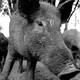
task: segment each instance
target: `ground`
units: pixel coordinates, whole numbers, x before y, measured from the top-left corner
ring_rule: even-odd
[[[51,73],[42,63],[38,62],[36,67],[35,76],[35,80],[59,80],[56,76]],[[18,67],[19,63],[20,62],[16,61],[10,74],[9,79],[10,80],[26,80],[27,76],[25,72],[25,70],[24,72],[20,74],[19,72],[18,74]],[[26,61],[24,61],[23,63],[24,67],[23,65],[24,70],[26,69]],[[24,76],[25,76],[25,77],[24,78]]]

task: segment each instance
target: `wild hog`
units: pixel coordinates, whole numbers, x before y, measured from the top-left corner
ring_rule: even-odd
[[[2,71],[3,66],[7,55],[8,49],[8,40],[4,35],[4,34],[0,32],[0,70]]]
[[[77,60],[79,59],[80,61],[80,31],[79,33],[76,29],[73,29],[65,31],[62,35],[65,43],[70,50],[71,50],[73,57],[77,64]],[[78,67],[79,69],[79,66]]]
[[[27,66],[26,75],[28,75],[28,80],[34,80],[34,73],[37,61],[39,61],[45,65],[50,71],[56,75],[61,72],[64,67],[65,67],[67,63],[71,61],[73,62],[73,58],[71,53],[70,51],[65,44],[61,34],[60,29],[61,23],[65,22],[67,19],[69,15],[65,14],[67,15],[62,14],[64,13],[66,3],[63,4],[59,4],[59,6],[57,8],[50,4],[46,2],[39,2],[39,0],[18,0],[18,2],[17,11],[16,11],[13,13],[11,18],[9,30],[10,34],[9,40],[8,53],[4,67],[2,72],[0,76],[0,80],[4,80],[9,77],[7,76],[9,75],[13,65],[18,55],[24,56],[27,61]],[[69,0],[67,3],[72,2],[75,0]],[[64,9],[63,7],[64,5]],[[67,5],[68,7],[68,4]]]

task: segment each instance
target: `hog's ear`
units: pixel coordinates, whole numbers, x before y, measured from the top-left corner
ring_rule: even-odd
[[[33,13],[39,9],[40,3],[39,5],[39,0],[18,0],[18,10],[21,11],[21,12],[26,14],[29,15]]]
[[[57,7],[60,12],[61,15],[61,21],[62,21],[62,23],[65,23],[67,20],[71,12],[73,3],[75,0],[66,0],[66,1],[64,1],[64,2],[63,1],[59,3]],[[63,3],[62,2],[63,2]]]
[[[55,4],[56,0],[49,0],[47,1],[55,6]]]

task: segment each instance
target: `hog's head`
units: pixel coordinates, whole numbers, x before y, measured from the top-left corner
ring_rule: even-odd
[[[29,61],[31,58],[35,58],[38,61],[40,61],[48,67],[53,73],[58,74],[66,65],[69,61],[73,60],[73,59],[72,55],[70,51],[65,44],[60,31],[60,27],[63,22],[66,22],[67,18],[68,18],[69,14],[67,16],[67,10],[65,13],[65,5],[68,6],[68,3],[74,2],[74,0],[67,0],[69,1],[62,3],[64,4],[59,4],[58,7],[56,7],[53,5],[46,2],[39,2],[39,0],[19,0],[18,3],[18,10],[14,13],[13,14],[11,19],[10,28],[10,41],[16,51],[25,57],[27,57]]]

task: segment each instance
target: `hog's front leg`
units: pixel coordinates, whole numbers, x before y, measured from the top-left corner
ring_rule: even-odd
[[[23,68],[23,58],[20,58],[19,61],[19,68],[17,72],[20,73],[22,73],[24,71]]]
[[[27,71],[26,71],[28,76],[28,80],[34,80],[34,77],[35,69],[37,61],[33,59],[34,60],[28,61],[27,62]]]

